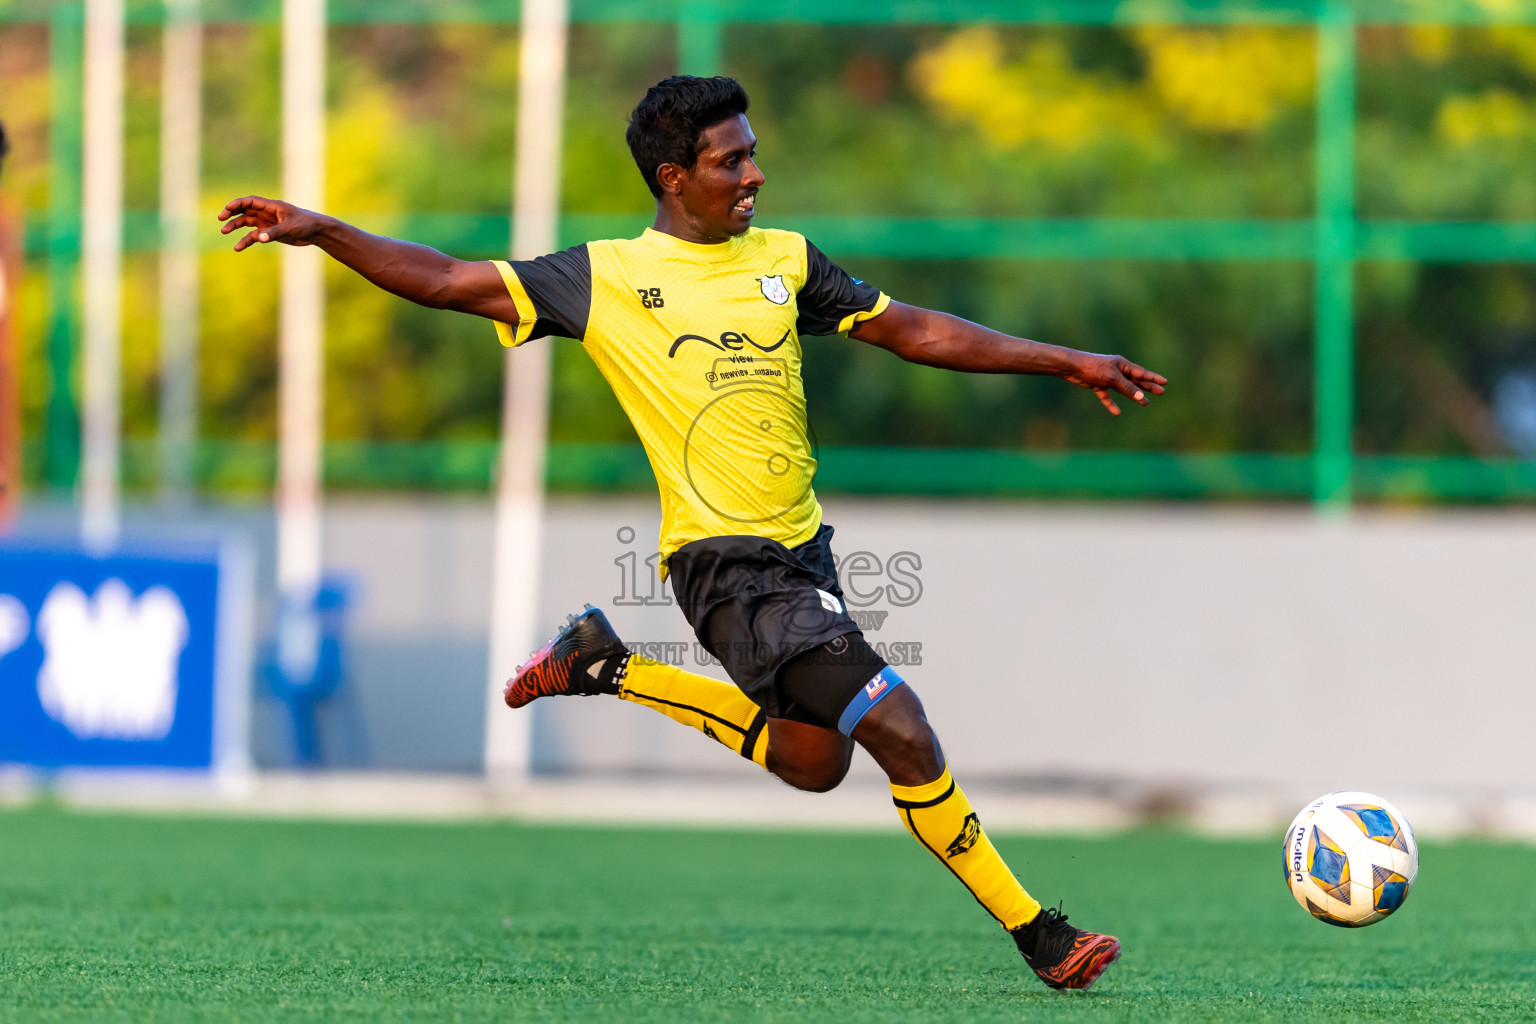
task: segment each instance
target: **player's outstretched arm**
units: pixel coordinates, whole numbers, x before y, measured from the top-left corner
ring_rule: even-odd
[[[1121,413],[1111,394],[1117,392],[1144,406],[1151,395],[1162,395],[1167,379],[1118,355],[1095,354],[1010,336],[951,315],[891,301],[885,311],[852,327],[850,336],[890,351],[909,362],[966,372],[1050,375],[1093,391],[1110,414]]]
[[[460,261],[427,246],[371,234],[329,216],[309,211],[278,200],[249,196],[230,201],[218,215],[224,235],[245,228],[251,229],[234,243],[237,253],[257,244],[279,242],[292,245],[314,245],[379,287],[424,306],[457,310],[512,324],[518,321],[517,309],[498,271],[490,261]]]

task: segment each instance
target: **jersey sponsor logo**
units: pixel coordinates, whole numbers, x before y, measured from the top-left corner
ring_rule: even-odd
[[[770,345],[762,345],[743,332],[725,331],[720,334],[717,340],[694,334],[686,334],[676,338],[669,349],[668,357],[672,359],[684,344],[691,341],[700,342],[721,351],[740,351],[748,344],[762,352],[771,352],[776,350],[788,340],[792,332],[792,328],[787,328],[782,337]]]
[[[968,851],[975,846],[980,837],[980,826],[978,814],[972,812],[964,819],[960,833],[949,845],[946,851],[946,858],[953,858]]]
[[[714,391],[748,382],[785,384],[789,377],[789,370],[784,360],[750,355],[721,357],[715,360],[713,369],[705,373],[704,379]]]
[[[758,279],[762,293],[767,300],[777,305],[784,305],[789,300],[789,292],[783,280],[782,275],[772,275]]]
[[[635,289],[642,305],[645,309],[655,309],[664,308],[665,304],[659,287]]]

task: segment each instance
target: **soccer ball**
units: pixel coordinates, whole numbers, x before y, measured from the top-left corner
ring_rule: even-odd
[[[1295,817],[1286,834],[1283,851],[1286,882],[1295,900],[1318,920],[1342,927],[1363,927],[1385,918],[1403,905],[1419,870],[1417,844],[1410,824],[1394,806],[1372,794],[1354,791],[1328,793],[1310,803]]]

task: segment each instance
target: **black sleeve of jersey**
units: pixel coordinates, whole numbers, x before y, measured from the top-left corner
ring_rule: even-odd
[[[515,261],[510,264],[534,306],[537,319],[528,340],[554,335],[581,340],[587,329],[590,312],[592,292],[590,260],[586,244],[526,261]]]
[[[848,315],[873,309],[881,294],[879,289],[851,277],[807,240],[806,244],[808,269],[806,282],[797,296],[798,312],[796,330],[799,335],[830,335],[838,333],[838,326]]]

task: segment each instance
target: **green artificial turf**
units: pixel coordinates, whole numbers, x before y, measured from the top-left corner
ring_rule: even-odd
[[[215,1021],[507,1020],[512,1021],[992,1021],[1491,1020],[1536,1018],[1536,855],[1531,847],[1474,842],[1426,845],[1418,884],[1400,915],[1367,929],[1351,932],[1315,923],[1293,903],[1283,884],[1276,842],[1220,842],[1160,831],[1093,839],[998,837],[1013,867],[1042,900],[1064,899],[1074,921],[1121,936],[1126,954],[1090,993],[1052,993],[1025,971],[1011,943],[949,875],[903,835],[558,828],[506,824],[396,825],[199,820],[76,814],[45,808],[0,813],[0,1020]]]

